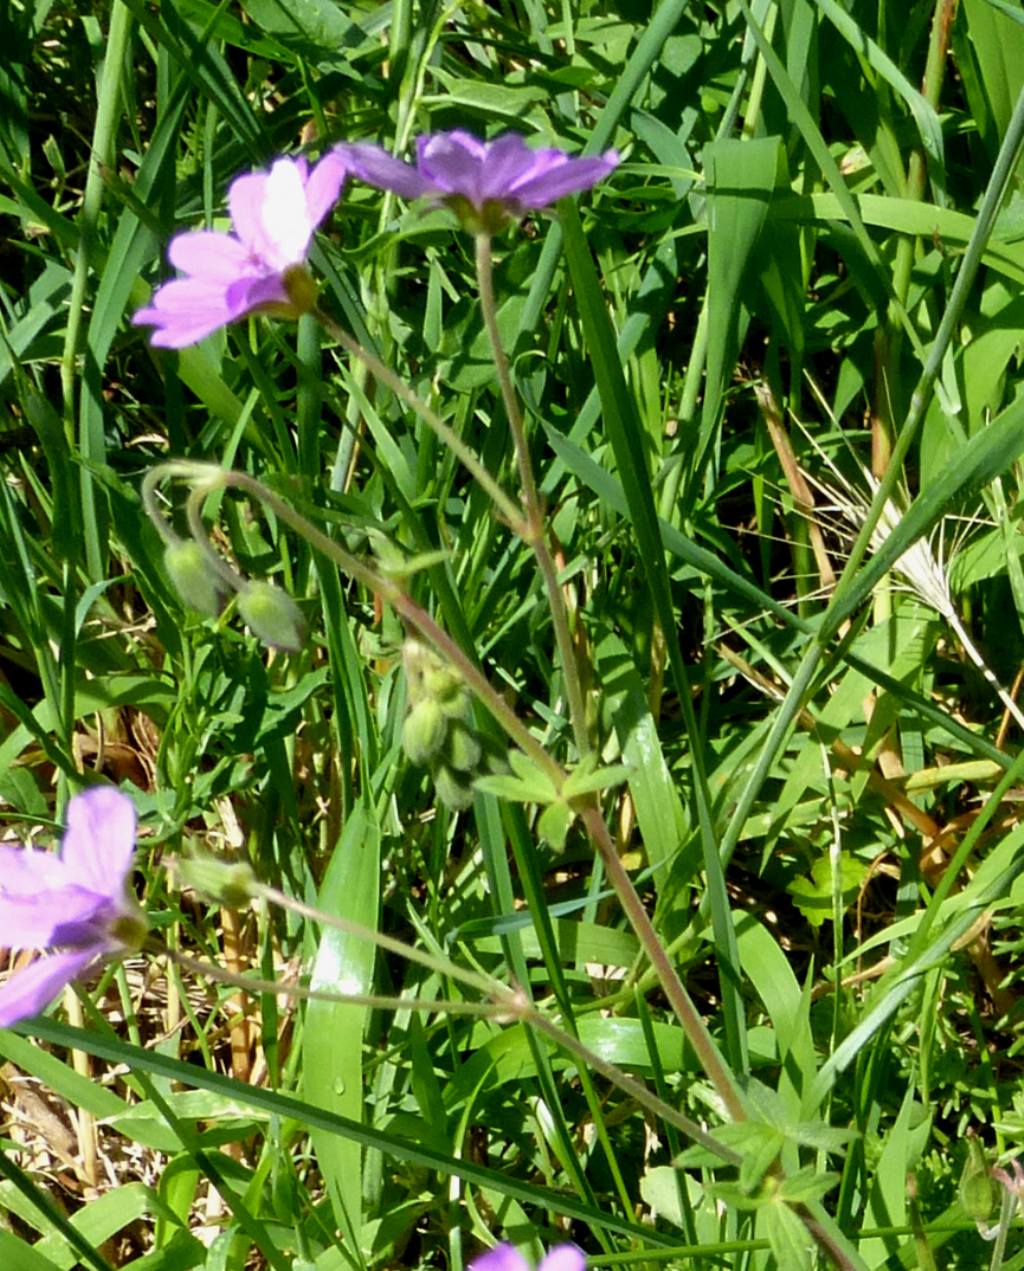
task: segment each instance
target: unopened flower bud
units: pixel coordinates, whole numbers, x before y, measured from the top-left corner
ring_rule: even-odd
[[[167,544],[164,555],[164,565],[171,582],[181,600],[191,608],[208,617],[217,617],[223,607],[224,587],[198,543],[190,539]]]
[[[447,765],[441,764],[434,773],[435,790],[440,800],[453,811],[460,811],[470,806],[474,796],[471,786],[465,782],[461,774],[455,773]]]
[[[424,767],[438,754],[445,741],[447,722],[443,711],[438,703],[430,698],[423,698],[409,712],[402,728],[402,746],[406,755],[413,764]]]
[[[968,1216],[977,1223],[986,1223],[999,1206],[999,1188],[991,1173],[984,1149],[979,1139],[969,1132],[967,1138],[968,1157],[961,1176],[958,1189],[961,1203]]]
[[[450,766],[460,772],[467,773],[473,771],[478,765],[481,755],[481,746],[466,724],[460,721],[454,721],[449,729],[446,756]]]
[[[305,623],[297,606],[290,596],[274,585],[261,581],[249,582],[238,597],[238,611],[246,624],[258,638],[271,647],[280,648],[290,652],[297,652],[301,649],[306,633]]]
[[[250,866],[244,862],[230,863],[207,856],[183,857],[175,862],[175,870],[182,885],[191,888],[210,901],[230,909],[244,908],[255,895],[256,879]]]

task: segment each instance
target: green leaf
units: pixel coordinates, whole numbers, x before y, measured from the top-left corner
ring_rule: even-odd
[[[241,7],[259,29],[285,48],[314,60],[335,60],[344,50],[358,47],[367,40],[366,33],[347,16],[347,11],[332,0],[264,0],[243,0]]]
[[[485,793],[514,801],[526,803],[545,804],[557,801],[560,797],[547,771],[534,762],[533,758],[514,748],[509,751],[508,760],[516,775],[500,774],[476,778],[475,787]]]
[[[56,1264],[44,1256],[31,1245],[0,1227],[0,1260],[6,1271],[58,1271]]]
[[[660,893],[667,880],[669,867],[687,837],[687,820],[680,795],[663,752],[657,725],[650,711],[645,684],[625,646],[616,634],[608,634],[596,645],[595,665],[602,692],[602,708],[609,718],[626,765],[626,774],[645,853]]]
[[[297,1123],[310,1131],[324,1132],[385,1153],[397,1160],[458,1177],[475,1186],[489,1187],[529,1205],[566,1215],[588,1225],[618,1232],[651,1245],[670,1246],[674,1241],[624,1219],[610,1210],[586,1205],[572,1196],[536,1184],[523,1182],[506,1172],[481,1166],[469,1159],[441,1153],[381,1129],[330,1112],[290,1095],[247,1084],[214,1071],[109,1037],[42,1017],[17,1026],[16,1032],[91,1054],[115,1064],[123,1064],[188,1087],[214,1090],[242,1104]],[[600,1045],[609,1025],[636,1025],[638,1063],[642,1065],[646,1050],[638,1021],[590,1019],[592,1038],[587,1045]],[[683,1055],[682,1034],[678,1028],[658,1026],[667,1030],[664,1061],[667,1070]],[[472,1094],[475,1084],[464,1093]]]
[[[1012,15],[998,10],[986,0],[963,0],[963,13],[969,38],[978,66],[977,80],[972,76],[965,78],[972,112],[978,117],[984,139],[992,154],[997,150],[1000,137],[1005,135],[1015,102],[1024,83],[1024,32],[1019,19],[1019,5],[1014,6],[1017,12]],[[978,109],[982,105],[974,99],[979,91],[984,95],[987,110]]]
[[[575,815],[569,805],[562,800],[557,800],[547,806],[538,819],[538,830],[541,836],[557,852],[563,852],[569,827]]]
[[[595,769],[590,765],[581,764],[569,773],[562,789],[562,798],[571,799],[591,793],[596,793],[626,782],[630,774],[629,768],[622,764],[603,766]]]
[[[646,1170],[640,1180],[640,1195],[656,1217],[679,1227],[684,1227],[684,1212],[680,1191],[691,1186],[691,1179],[686,1173],[671,1166],[653,1166]]]
[[[833,875],[830,855],[826,853],[818,857],[813,864],[810,877],[798,877],[788,885],[787,890],[799,910],[815,928],[833,917]],[[839,891],[845,909],[855,899],[869,871],[868,865],[844,851],[839,860]]]
[[[767,1235],[779,1271],[811,1271],[815,1264],[815,1246],[806,1226],[783,1199],[779,1198],[764,1207],[759,1216]]]
[[[308,1003],[303,1038],[303,1092],[311,1103],[359,1123],[364,1117],[364,1105],[362,1041],[368,1014],[366,1007],[314,1000]],[[380,832],[374,813],[366,801],[356,804],[339,838],[317,900],[324,911],[373,929],[377,927],[380,895]],[[310,1135],[339,1226],[356,1249],[362,1222],[362,1152],[359,1144],[313,1128]],[[321,937],[311,975],[311,988],[338,993],[366,994],[372,991],[376,949],[373,942],[327,927]]]
[[[754,260],[775,187],[783,152],[780,137],[754,139],[724,139],[713,142],[705,151],[704,163],[707,186],[708,265],[707,300],[708,326],[708,354],[699,439],[690,474],[699,481],[706,453],[717,426],[724,390],[732,379],[741,333],[745,328],[741,291],[750,261]]]

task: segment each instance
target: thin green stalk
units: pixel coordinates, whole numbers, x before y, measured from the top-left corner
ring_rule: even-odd
[[[498,721],[510,737],[550,775],[558,789],[565,780],[565,772],[533,736],[461,648],[437,624],[431,616],[402,591],[395,582],[378,575],[339,546],[283,500],[247,474],[204,465],[168,464],[163,469],[181,470],[203,481],[208,491],[216,484],[241,488],[258,499],[345,572],[390,603],[402,617],[457,668],[467,686]],[[622,904],[699,1059],[733,1119],[745,1119],[741,1097],[710,1036],[665,952],[625,869],[619,859],[609,832],[595,805],[584,810],[582,818],[605,863],[605,867]],[[298,908],[301,903],[278,892],[265,893],[269,899]]]
[[[189,956],[168,946],[153,945],[153,950],[182,968],[204,978],[252,993],[282,995],[306,1001],[322,1001],[389,1011],[419,1011],[491,1017],[507,1014],[508,1008],[495,1001],[483,1002],[464,1000],[440,1000],[357,993],[337,993],[234,972]]]
[[[120,83],[132,20],[130,8],[120,0],[115,0],[111,8],[101,78],[97,94],[97,111],[79,225],[80,233],[79,246],[67,309],[68,317],[61,363],[62,396],[69,442],[73,444],[73,399],[77,365],[77,356],[84,311],[85,294],[94,247],[95,233],[105,186],[102,169],[114,166],[114,142],[121,115]]]
[[[475,235],[477,276],[481,308],[490,343],[516,455],[528,532],[525,539],[534,551],[546,592],[561,660],[571,723],[578,752],[581,758],[589,754],[591,749],[583,689],[564,598],[556,567],[547,544],[543,509],[536,485],[521,408],[512,382],[509,365],[498,328],[493,279],[493,267],[490,235],[479,233]]]
[[[936,0],[931,29],[925,70],[922,85],[922,96],[937,111],[943,82],[952,24],[958,0]],[[915,239],[905,235],[898,243],[894,276],[894,292],[902,305],[906,302],[913,262]],[[923,149],[919,146],[913,150],[909,161],[905,197],[919,202],[924,195],[927,171]]]
[[[157,487],[166,479],[178,479],[204,485],[206,489],[214,488],[219,482],[223,470],[218,465],[176,460],[172,460],[154,466],[147,471],[141,486],[140,497],[144,512],[167,546],[176,546],[183,541],[173,528],[157,502],[156,495]]]
[[[218,484],[244,490],[258,500],[351,578],[376,594],[455,667],[468,689],[479,700],[517,745],[549,774],[557,789],[561,787],[566,774],[488,680],[473,660],[396,581],[375,571],[348,552],[288,503],[247,473],[195,464],[164,464],[164,470],[177,469],[189,479],[200,479],[207,483],[207,493]],[[189,477],[189,469],[202,475]]]
[[[737,1086],[719,1051],[671,962],[619,857],[607,828],[596,806],[591,805],[582,812],[582,819],[601,856],[607,875],[675,1013],[704,1070],[733,1120],[742,1122],[747,1115]]]
[[[72,450],[76,450],[75,391],[89,274],[95,259],[96,233],[104,192],[103,169],[115,167],[115,140],[121,116],[121,78],[126,64],[133,19],[128,5],[118,0],[111,7],[103,66],[97,96],[97,110],[79,222],[80,236],[67,310],[67,323],[60,369],[65,433]],[[79,476],[85,558],[91,578],[98,579],[103,569],[103,548],[99,541],[94,477],[88,466],[82,465]],[[76,449],[84,458],[99,462],[103,455],[94,454],[85,415],[82,411]]]
[[[181,968],[210,980],[254,993],[282,994],[303,1000],[326,1001],[385,1010],[416,1010],[519,1020],[547,1036],[559,1047],[605,1077],[656,1117],[672,1125],[727,1164],[736,1165],[741,1161],[739,1154],[722,1144],[693,1120],[680,1113],[641,1083],[595,1053],[536,1009],[525,994],[511,990],[495,982],[491,1000],[486,1002],[423,999],[366,994],[335,993],[234,972],[192,957],[165,945],[153,945],[155,950]],[[419,950],[365,929],[360,934],[412,961],[423,962],[427,960]],[[316,922],[328,922],[330,916],[305,907],[296,912],[307,912]],[[456,968],[463,979],[469,978],[460,968]]]
[[[520,510],[481,463],[476,455],[435,411],[421,399],[388,367],[370,350],[363,345],[320,309],[316,309],[312,312],[332,337],[351,356],[361,361],[379,382],[383,384],[422,419],[451,450],[489,496],[502,517],[519,537],[526,538],[527,526]]]
[[[601,1057],[568,1032],[555,1024],[529,1005],[522,1012],[522,1017],[527,1024],[548,1036],[562,1049],[571,1054],[585,1065],[604,1076],[638,1103],[666,1123],[678,1129],[692,1141],[704,1147],[728,1164],[738,1164],[742,1159],[739,1154],[721,1143],[691,1119],[682,1114],[641,1083]]]
[[[233,591],[242,591],[245,587],[245,582],[237,572],[229,566],[223,558],[213,547],[208,537],[202,517],[203,506],[210,492],[208,488],[197,484],[190,493],[186,507],[186,514],[193,539],[200,548],[214,573]]]
[[[898,315],[891,307],[886,323],[879,328],[877,350],[878,381],[876,387],[872,471],[876,477],[883,473],[889,461],[892,425],[891,402],[898,393],[898,377],[903,338],[903,328]],[[936,0],[931,29],[922,93],[930,105],[937,109],[943,81],[952,19],[958,0]],[[893,292],[901,310],[905,310],[917,244],[916,236],[904,235],[898,240],[893,273]],[[927,171],[923,148],[918,146],[911,152],[903,198],[916,202],[921,200],[925,190]]]
[[[1015,1212],[1020,1202],[1019,1192],[1020,1178],[1014,1183],[1007,1177],[1002,1183],[1002,1192],[1000,1210],[989,1271],[1001,1271],[1004,1261],[1007,1238]],[[993,1171],[998,1175],[1005,1174],[1005,1171]]]
[[[222,484],[245,490],[262,502],[344,572],[392,606],[409,626],[415,630],[457,669],[467,687],[482,703],[514,742],[551,776],[559,789],[565,777],[563,770],[536,739],[461,647],[443,630],[429,613],[406,593],[397,582],[372,570],[319,530],[304,516],[248,474],[230,470],[219,470]]]
[[[200,483],[203,498],[218,487],[233,487],[243,490],[260,501],[342,571],[392,606],[406,622],[448,659],[459,672],[467,686],[490,712],[512,740],[551,776],[558,789],[566,776],[561,767],[545,750],[467,654],[396,581],[375,571],[347,551],[284,500],[248,474],[211,465],[172,461],[149,471],[143,485],[143,502],[148,512],[169,542],[179,541],[166,524],[156,505],[153,491],[157,482],[169,476]]]
[[[324,926],[329,926],[345,934],[370,941],[381,949],[422,966],[440,976],[455,980],[483,994],[490,996],[507,991],[500,982],[480,973],[467,970],[440,954],[429,953],[353,920],[328,913],[268,885],[257,882],[252,886],[253,894],[279,907]]]

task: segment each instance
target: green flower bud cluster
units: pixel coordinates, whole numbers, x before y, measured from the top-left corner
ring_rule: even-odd
[[[438,796],[452,810],[463,810],[472,802],[474,777],[481,760],[481,747],[472,725],[469,694],[458,675],[430,650],[415,641],[408,641],[402,650],[408,684],[410,708],[402,729],[402,746],[410,762],[430,770]]]

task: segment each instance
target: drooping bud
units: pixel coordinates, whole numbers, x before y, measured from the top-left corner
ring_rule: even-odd
[[[225,586],[211,566],[199,544],[190,539],[167,544],[164,555],[164,565],[171,582],[180,599],[191,608],[208,617],[217,617],[221,611],[225,596]]]
[[[254,873],[248,864],[243,862],[233,863],[223,861],[204,855],[196,855],[178,859],[174,863],[174,870],[182,885],[193,889],[209,901],[230,909],[244,908],[256,894],[256,881]]]
[[[431,698],[424,698],[411,708],[404,723],[402,731],[402,747],[410,761],[418,766],[424,766],[437,756],[444,744],[447,727],[447,720],[439,704]]]
[[[299,610],[292,598],[279,588],[264,581],[248,582],[238,598],[238,607],[241,617],[254,634],[267,645],[290,652],[298,652],[303,644],[306,632],[305,623]]]

